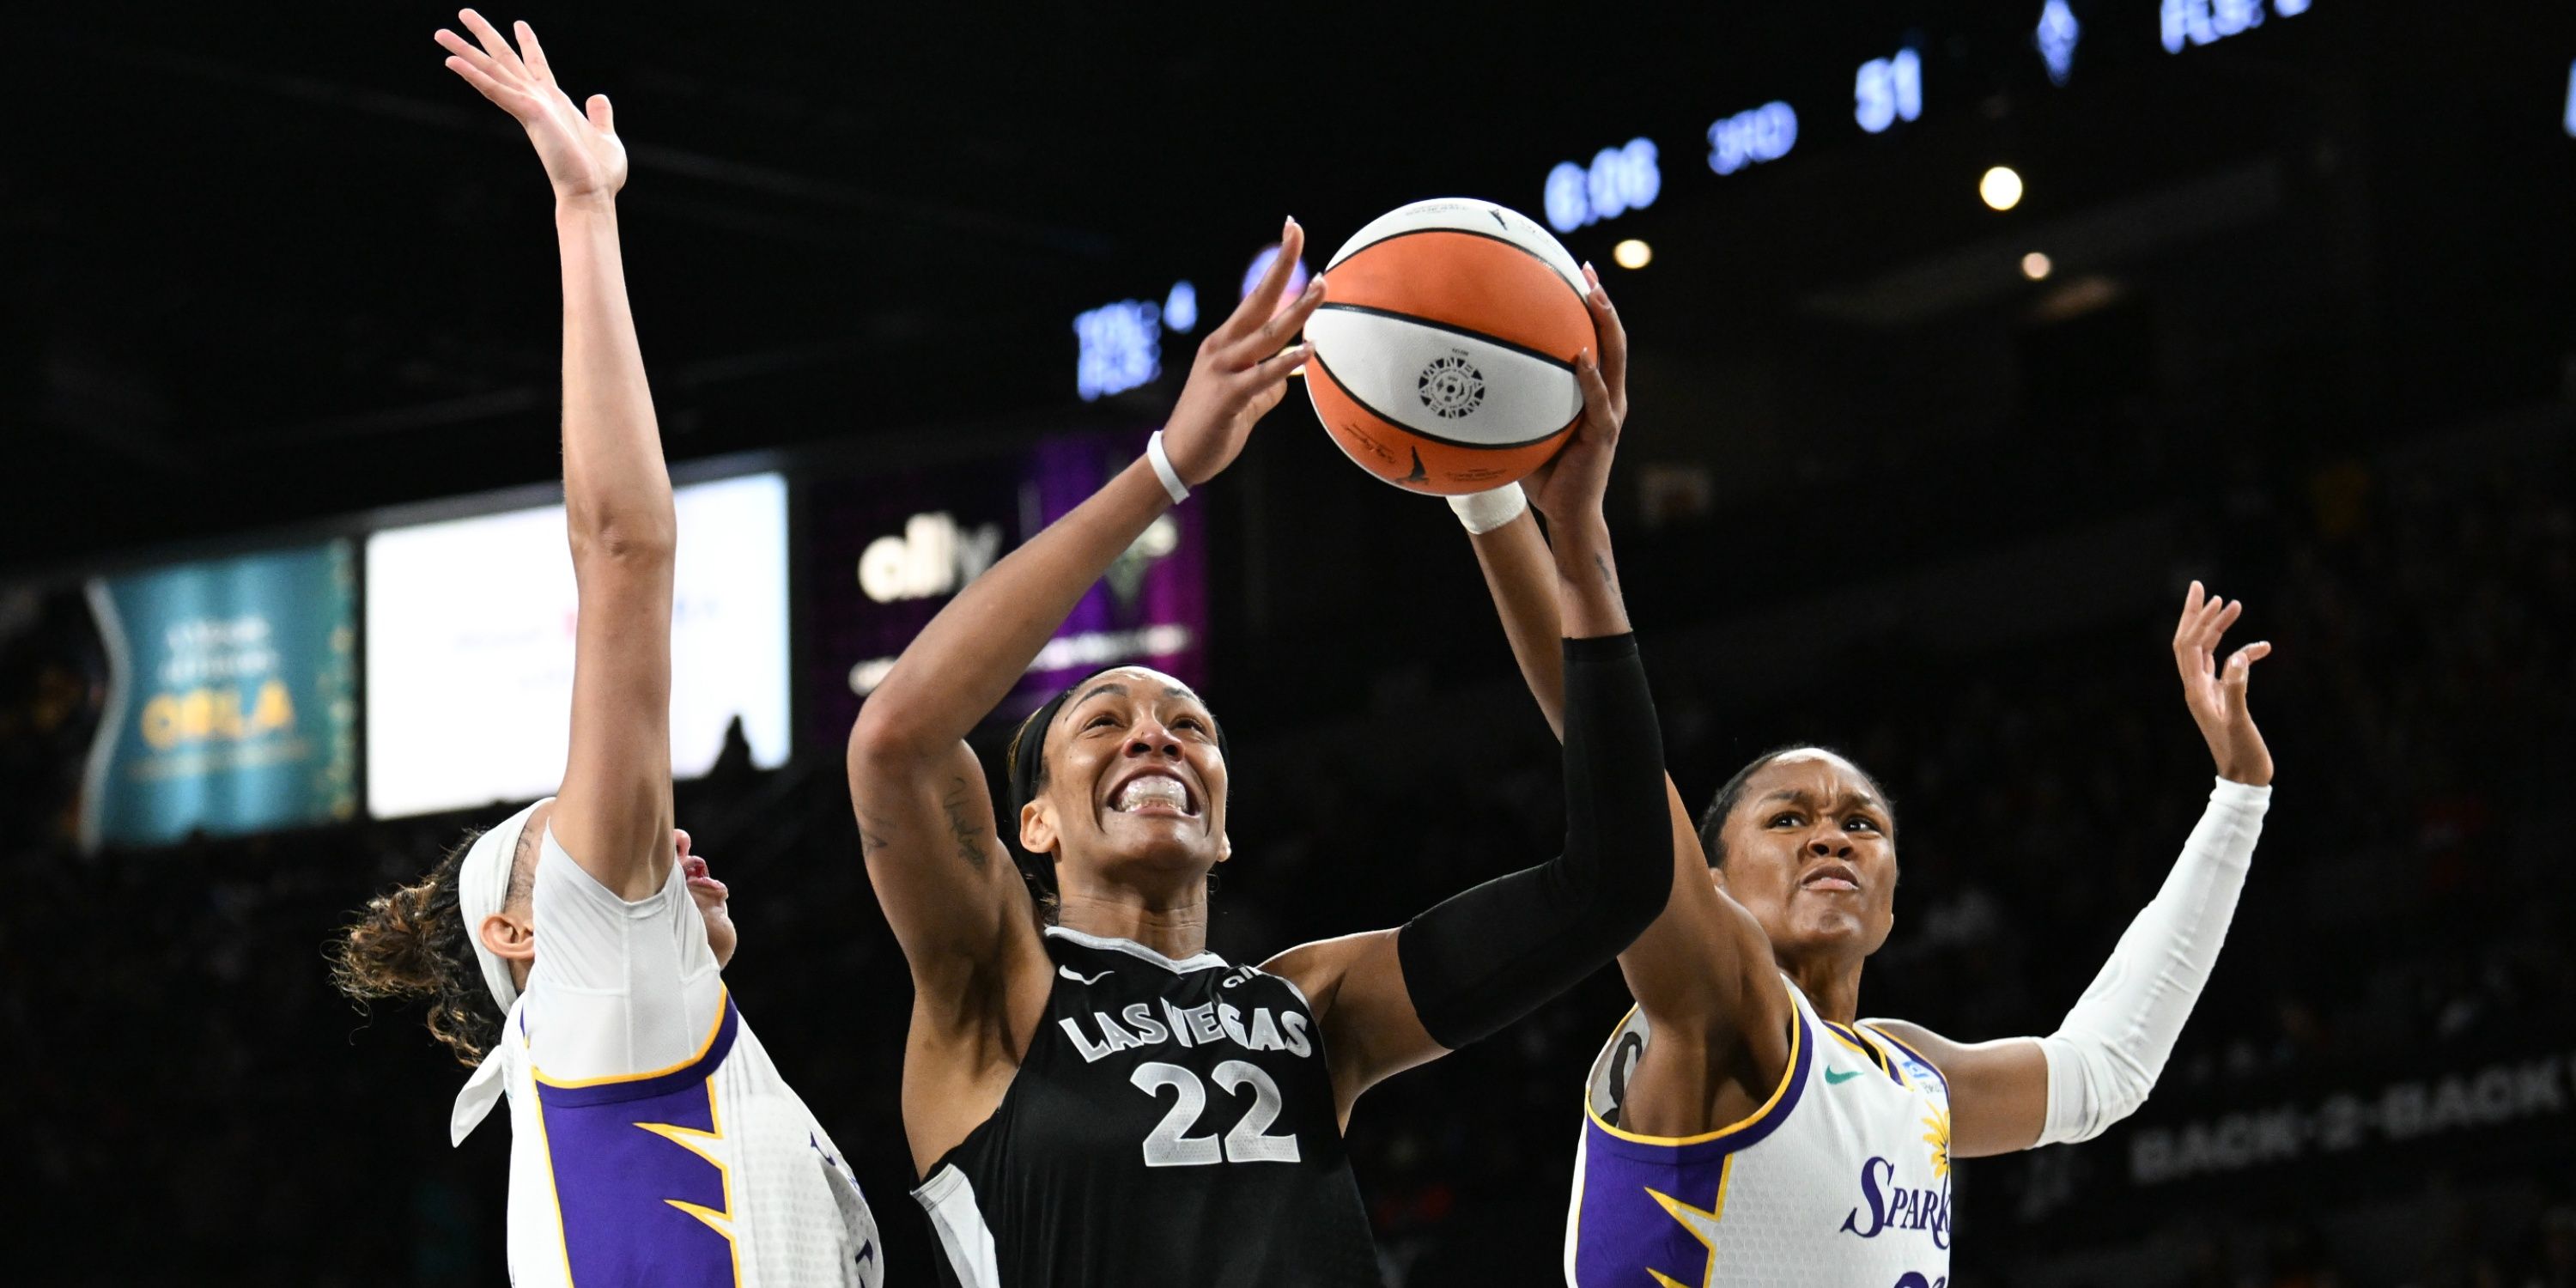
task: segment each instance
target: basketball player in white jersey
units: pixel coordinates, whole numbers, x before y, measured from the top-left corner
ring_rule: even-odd
[[[471,9],[459,15],[477,42],[440,30],[448,67],[524,126],[554,187],[564,295],[563,458],[570,545],[579,593],[569,754],[559,792],[471,839],[421,882],[374,900],[340,952],[339,983],[357,996],[428,995],[432,1029],[476,1070],[453,1109],[451,1135],[459,1143],[506,1095],[512,1124],[506,1264],[515,1286],[878,1285],[882,1254],[872,1217],[838,1151],[776,1069],[727,992],[720,971],[735,943],[724,890],[673,826],[669,722],[675,507],[623,281],[615,205],[628,165],[604,95],[578,108],[558,86],[531,28],[518,24],[518,49]]]
[[[1901,1020],[1858,1020],[1861,969],[1890,933],[1897,872],[1894,817],[1877,783],[1846,758],[1818,747],[1789,747],[1756,759],[1723,788],[1696,834],[1679,794],[1667,784],[1676,882],[1663,915],[1618,958],[1638,1004],[1602,1051],[1590,1079],[1566,1241],[1565,1278],[1575,1288],[1729,1284],[1872,1288],[1943,1288],[1949,1278],[1951,1161],[2091,1138],[2136,1109],[2152,1089],[2219,950],[2267,808],[2273,763],[2246,707],[2248,670],[2270,647],[2252,643],[2215,664],[2215,648],[2242,608],[2191,585],[2172,644],[2186,699],[2219,770],[2208,808],[2159,894],[2136,919],[2092,985],[2051,1035],[1962,1044]],[[1523,673],[1553,723],[1560,717],[1548,546],[1513,488],[1452,501],[1470,532]],[[1595,308],[1614,416],[1625,418],[1625,336],[1604,298]]]

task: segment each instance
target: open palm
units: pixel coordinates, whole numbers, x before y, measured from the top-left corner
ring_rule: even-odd
[[[558,85],[532,28],[524,21],[515,24],[518,49],[477,12],[466,8],[458,16],[480,45],[442,28],[434,37],[451,54],[445,65],[521,123],[536,147],[559,201],[613,197],[622,187],[629,169],[625,149],[614,131],[612,110],[606,95],[591,95],[585,107],[578,107]]]
[[[2253,785],[2269,785],[2274,762],[2251,716],[2247,698],[2251,667],[2271,652],[2268,642],[2255,642],[2237,649],[2220,662],[2216,651],[2224,635],[2242,613],[2242,603],[2204,594],[2202,583],[2194,579],[2188,588],[2173,642],[2174,655],[2189,710],[2209,746],[2222,778]]]

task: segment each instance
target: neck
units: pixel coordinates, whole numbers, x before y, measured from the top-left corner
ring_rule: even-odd
[[[1778,964],[1824,1019],[1846,1026],[1855,1022],[1858,1009],[1858,992],[1864,959],[1819,956],[1804,959],[1778,958]]]
[[[1207,950],[1207,911],[1203,880],[1194,898],[1164,905],[1134,890],[1060,893],[1058,924],[1064,928],[1099,937],[1130,940],[1175,960],[1184,960]]]

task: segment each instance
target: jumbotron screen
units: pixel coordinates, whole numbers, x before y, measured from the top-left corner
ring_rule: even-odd
[[[577,601],[562,506],[552,506],[388,530],[369,537],[366,548],[367,801],[371,815],[396,817],[530,799],[553,792],[562,779],[568,745]],[[790,754],[785,481],[769,473],[684,487],[675,493],[679,536],[672,624],[671,742],[675,777],[699,776],[713,766],[732,720],[741,719],[754,765],[775,768]]]

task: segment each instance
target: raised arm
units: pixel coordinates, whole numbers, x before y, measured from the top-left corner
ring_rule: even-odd
[[[543,162],[555,194],[563,293],[563,453],[568,532],[579,596],[572,719],[567,764],[550,825],[561,847],[604,887],[630,900],[648,896],[663,884],[675,859],[668,722],[675,524],[673,500],[622,272],[615,203],[628,168],[605,95],[578,109],[559,86],[531,27],[517,23],[518,48],[470,8],[459,15],[475,41],[441,29],[435,39],[451,53],[445,65],[521,123]]]
[[[2270,652],[2268,642],[2244,645],[2219,665],[2214,652],[2243,605],[2207,595],[2196,580],[2189,587],[2172,646],[2187,704],[2213,755],[2219,773],[2206,809],[2157,895],[2136,917],[2095,979],[2054,1033],[2042,1038],[2011,1038],[1972,1044],[1954,1043],[1917,1025],[1871,1021],[1940,1067],[1952,1090],[1955,1154],[1967,1158],[2092,1138],[2144,1105],[2221,950],[2268,806],[2273,762],[2246,703],[2250,668]]]
[[[1713,1098],[1720,1082],[1730,1079],[1765,1088],[1775,1084],[1788,1057],[1786,993],[1776,986],[1770,944],[1757,922],[1714,883],[1688,806],[1667,776],[1663,784],[1671,843],[1670,896],[1662,913],[1618,958],[1623,975],[1655,1032],[1705,1035],[1704,1043],[1659,1043],[1656,1059],[1673,1064],[1659,1085],[1691,1087],[1702,1101]],[[1553,729],[1563,736],[1563,668],[1552,645],[1559,630],[1553,556],[1536,522],[1514,489],[1452,500],[1466,527],[1524,681]],[[1596,277],[1591,301],[1602,342],[1604,385],[1615,414],[1625,420],[1625,330]]]
[[[1601,504],[1621,422],[1599,362],[1587,352],[1578,365],[1587,412],[1572,441],[1532,486],[1562,537],[1547,559],[1551,621],[1562,624],[1545,645],[1558,652],[1565,686],[1564,726],[1567,827],[1564,852],[1551,862],[1497,879],[1441,902],[1402,927],[1301,946],[1275,958],[1266,968],[1296,981],[1318,1010],[1341,1114],[1374,1082],[1491,1034],[1607,963],[1657,916],[1670,888],[1671,841],[1661,809],[1661,746],[1658,725],[1620,593]]]
[[[848,745],[850,784],[872,882],[908,958],[925,1007],[981,1006],[1001,955],[1024,948],[1020,964],[1045,975],[1026,890],[996,837],[994,810],[980,767],[962,739],[1003,699],[1082,596],[1173,500],[1149,460],[1139,459],[1071,512],[975,580],[924,629],[865,703]],[[1320,278],[1285,309],[1274,312],[1302,244],[1302,231],[1291,221],[1271,270],[1232,316],[1204,341],[1163,435],[1169,461],[1184,484],[1203,484],[1232,462],[1258,418],[1279,402],[1287,375],[1307,355],[1303,346],[1282,350],[1324,295]]]

